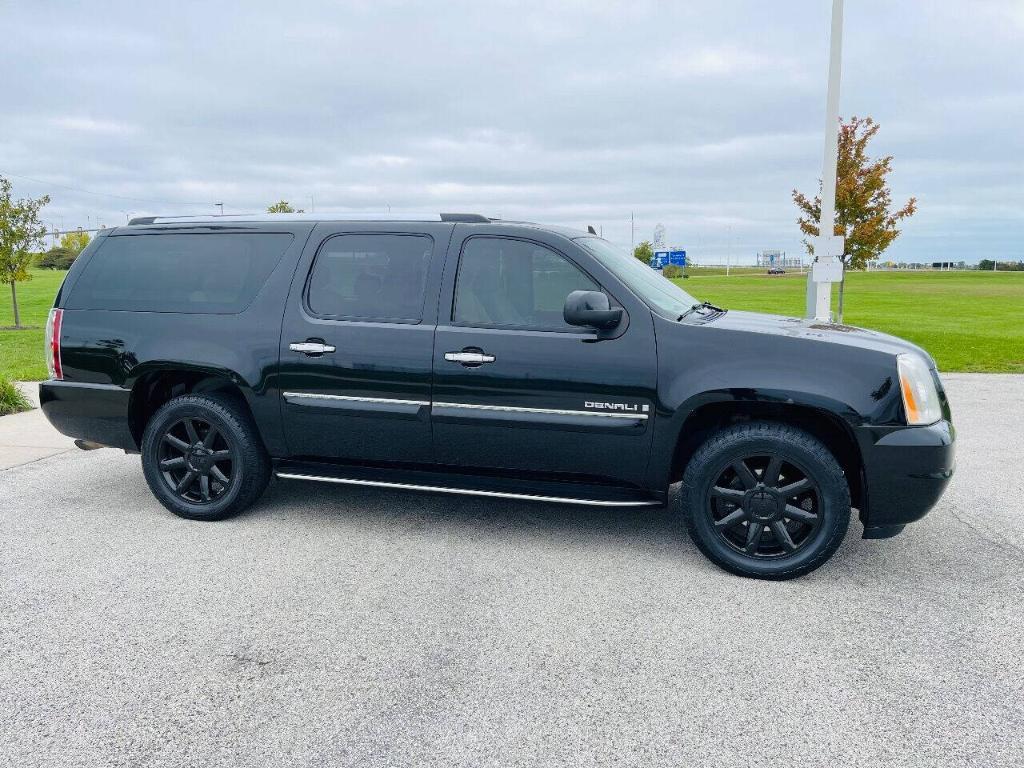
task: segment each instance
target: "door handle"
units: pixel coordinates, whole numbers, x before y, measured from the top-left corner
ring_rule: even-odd
[[[289,349],[295,351],[303,353],[307,355],[318,355],[326,353],[332,353],[336,351],[336,347],[322,342],[312,341],[307,341],[303,342],[294,342],[289,344]]]
[[[444,358],[446,361],[457,362],[465,366],[477,366],[486,363],[490,363],[494,362],[496,358],[492,355],[481,352],[469,351],[462,351],[460,352],[449,352],[445,353]]]

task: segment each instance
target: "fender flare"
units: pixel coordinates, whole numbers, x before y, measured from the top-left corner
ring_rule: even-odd
[[[727,407],[741,413],[746,410],[756,413],[774,409],[783,410],[790,408],[816,413],[841,425],[854,445],[858,445],[852,429],[864,423],[864,417],[850,404],[825,394],[806,391],[798,391],[759,387],[725,387],[692,394],[675,406],[659,405],[657,424],[649,473],[651,487],[665,488],[669,484],[677,448],[685,438],[687,421],[701,410],[710,406]]]

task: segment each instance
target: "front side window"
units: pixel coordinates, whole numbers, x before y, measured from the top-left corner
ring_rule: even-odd
[[[601,291],[600,286],[565,258],[544,246],[531,242],[493,237],[474,237],[466,241],[462,251],[457,281],[453,319],[458,324],[482,327],[509,327],[539,330],[578,331],[564,322],[563,311],[566,298],[574,290]]]
[[[350,234],[335,236],[325,242],[317,256],[308,287],[307,302],[311,313],[322,317],[367,320],[391,320],[414,322],[422,319],[426,279],[433,248],[433,239],[424,235],[378,234]]]
[[[293,239],[291,234],[267,233],[241,233],[111,235],[103,242],[90,260],[68,299],[67,309],[117,310],[156,312],[229,314],[243,311],[261,289]]]

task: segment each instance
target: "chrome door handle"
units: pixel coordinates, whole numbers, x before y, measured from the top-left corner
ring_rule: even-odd
[[[300,352],[308,355],[328,353],[332,353],[336,351],[335,346],[323,343],[306,341],[307,342],[294,342],[289,344],[289,349],[293,351]]]
[[[494,362],[496,358],[492,355],[479,352],[467,352],[448,352],[444,356],[445,361],[458,362],[464,365],[477,365]]]

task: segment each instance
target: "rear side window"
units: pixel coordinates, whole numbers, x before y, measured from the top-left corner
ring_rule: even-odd
[[[294,238],[291,234],[265,233],[213,233],[209,234],[170,234],[109,236],[90,260],[68,299],[67,309],[122,310],[154,312],[231,314],[241,312],[251,303]]]
[[[574,290],[601,291],[600,286],[565,258],[544,246],[532,242],[490,237],[472,237],[463,247],[458,274],[453,319],[459,324],[480,327],[507,327],[554,331],[579,331],[563,321],[565,299]]]
[[[308,285],[307,304],[310,311],[319,317],[365,320],[390,320],[416,322],[422,319],[426,279],[433,248],[433,238],[423,235],[383,234],[350,234],[331,237],[322,246],[317,256]]]

